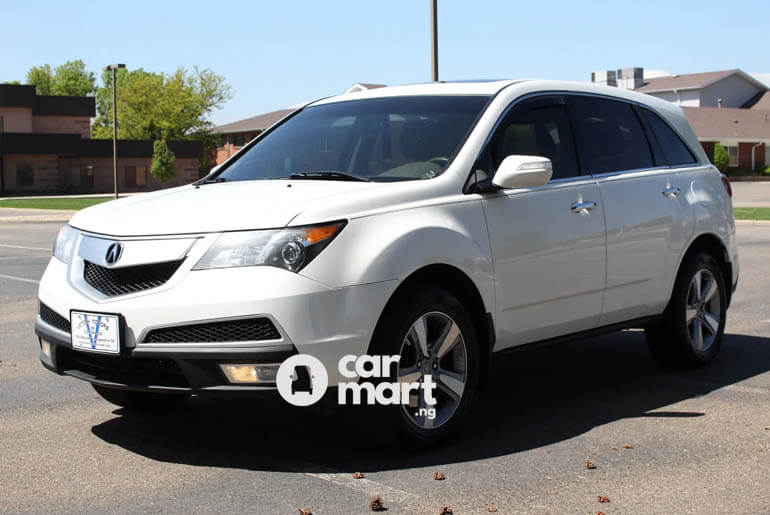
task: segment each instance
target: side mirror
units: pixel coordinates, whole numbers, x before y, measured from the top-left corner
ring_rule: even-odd
[[[552,164],[550,159],[538,156],[518,155],[510,155],[502,161],[494,175],[492,181],[494,185],[504,189],[510,189],[524,187],[535,187],[544,185],[552,178]]]

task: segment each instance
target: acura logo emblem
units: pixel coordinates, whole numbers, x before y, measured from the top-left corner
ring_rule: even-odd
[[[105,258],[105,262],[110,265],[114,265],[120,258],[122,254],[123,250],[123,244],[116,242],[111,244],[110,244],[107,250]]]

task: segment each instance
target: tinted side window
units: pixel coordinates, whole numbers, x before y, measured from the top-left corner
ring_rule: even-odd
[[[578,152],[583,170],[588,173],[597,174],[617,171],[647,168],[654,166],[650,147],[638,118],[631,105],[620,101],[589,97],[570,97],[569,105],[580,147]]]
[[[658,116],[652,112],[646,109],[641,109],[649,125],[662,148],[663,153],[669,165],[673,166],[691,164],[695,163],[696,159],[692,153],[676,133]]]
[[[541,156],[551,159],[553,166],[553,179],[572,177],[579,175],[570,125],[564,105],[551,103],[543,105],[543,101],[535,100],[518,105],[498,128],[490,148],[492,156],[494,169],[496,169],[505,157],[515,154]]]

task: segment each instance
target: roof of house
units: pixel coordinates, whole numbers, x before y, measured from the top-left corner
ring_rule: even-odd
[[[746,109],[736,108],[698,107],[682,107],[687,119],[700,140],[738,139],[746,141],[770,141],[770,110]]]
[[[770,90],[766,90],[757,94],[744,104],[741,108],[747,108],[761,110],[770,110]]]
[[[31,85],[0,84],[0,107],[31,107],[34,115],[95,117],[95,97],[81,96],[53,96],[36,94],[35,86]]]
[[[220,134],[244,132],[262,131],[274,124],[295,110],[293,109],[281,109],[230,123],[214,127],[211,132]]]
[[[663,91],[695,89],[703,88],[734,74],[737,74],[749,82],[764,90],[766,86],[755,78],[738,69],[678,75],[645,79],[644,85],[635,91],[646,93],[659,92]]]

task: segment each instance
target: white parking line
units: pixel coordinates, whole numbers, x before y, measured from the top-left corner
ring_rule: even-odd
[[[416,502],[419,498],[417,495],[364,478],[358,479],[353,478],[351,473],[342,473],[338,471],[312,463],[296,463],[288,464],[288,468],[296,472],[301,472],[309,476],[329,482],[356,491],[362,492],[371,496],[379,495],[384,499],[386,503],[389,501],[403,504]]]
[[[18,281],[36,284],[40,284],[38,283],[41,281],[24,278],[23,278],[1,274],[0,275],[0,279],[16,280]]]
[[[31,247],[25,246],[10,245],[4,244],[0,244],[0,247],[11,248],[29,250],[34,250],[49,251],[52,249],[50,248]]]
[[[47,259],[50,257],[47,255],[36,255],[24,254],[26,255],[6,256],[0,256],[0,260],[23,259]]]

